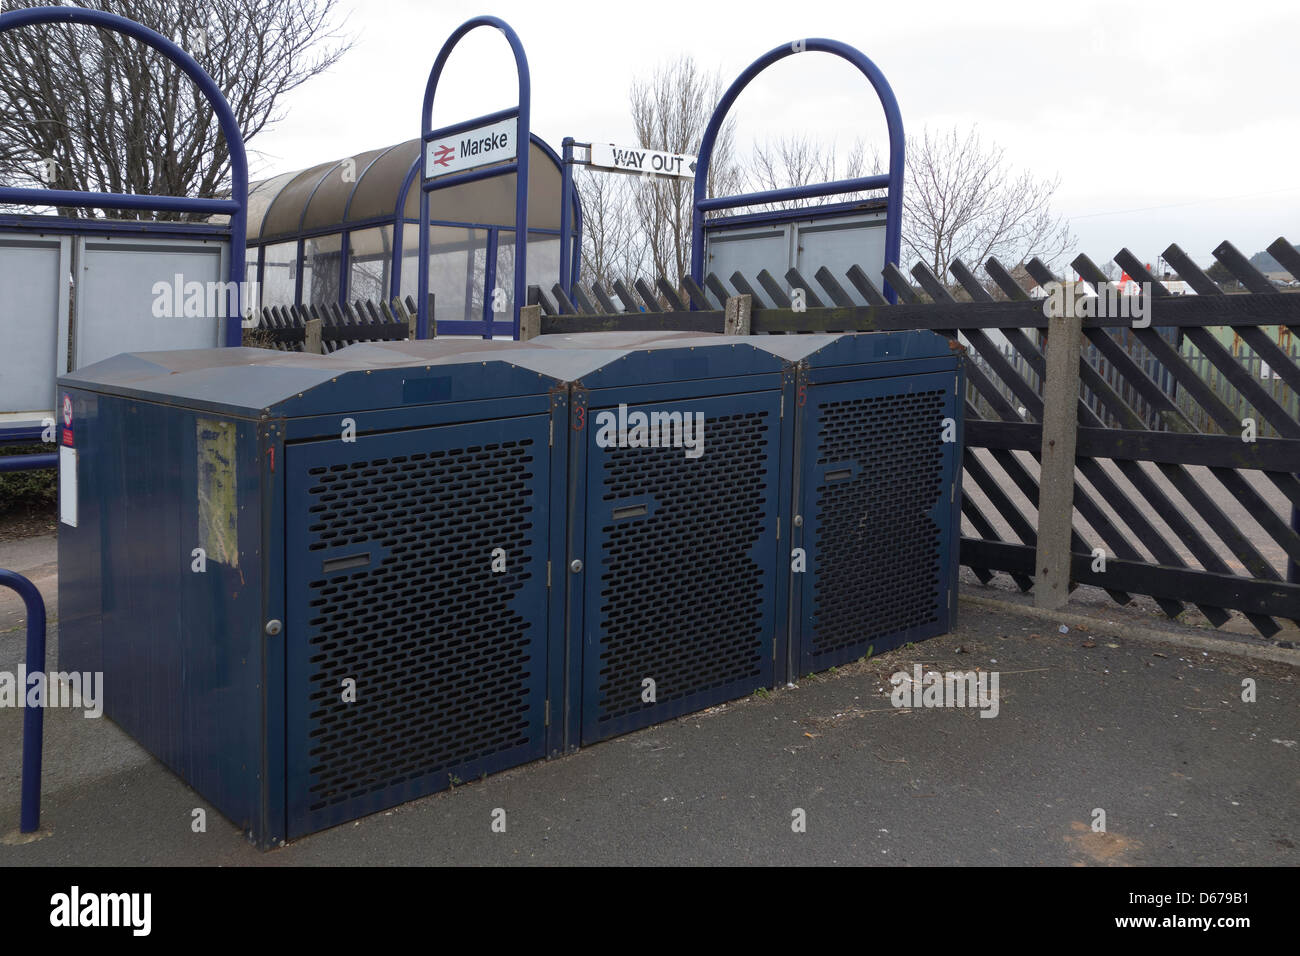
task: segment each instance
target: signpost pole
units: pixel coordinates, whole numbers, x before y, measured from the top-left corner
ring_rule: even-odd
[[[561,242],[560,247],[560,282],[566,294],[571,297],[573,283],[571,231],[572,205],[574,186],[573,182],[574,166],[574,138],[570,136],[563,139],[561,168],[562,182],[560,225]]]

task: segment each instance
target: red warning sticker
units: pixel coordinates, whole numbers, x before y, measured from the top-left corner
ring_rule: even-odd
[[[72,426],[73,410],[72,401],[70,395],[65,394],[63,398],[62,409],[62,416],[66,427],[62,430],[62,444],[66,446],[74,446]]]

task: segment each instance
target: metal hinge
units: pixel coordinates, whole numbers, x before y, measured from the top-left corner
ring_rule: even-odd
[[[780,396],[780,411],[779,418],[783,421],[784,413],[784,392],[782,392]]]
[[[548,588],[550,588],[552,584],[552,562],[548,559],[546,567],[547,568],[546,583]]]
[[[549,420],[548,447],[553,447],[554,439],[554,420],[553,418]]]
[[[544,726],[549,727],[551,722],[550,713],[550,702],[548,698],[545,702],[544,713]]]

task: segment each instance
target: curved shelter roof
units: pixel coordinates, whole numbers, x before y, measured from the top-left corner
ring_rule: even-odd
[[[418,167],[421,155],[419,138],[256,182],[249,189],[247,237],[250,244],[297,238],[300,234],[383,220],[419,219]],[[432,220],[514,228],[516,175],[509,174],[436,190],[429,195]],[[561,170],[559,156],[535,134],[531,137],[528,220],[530,228],[558,229],[560,225]]]

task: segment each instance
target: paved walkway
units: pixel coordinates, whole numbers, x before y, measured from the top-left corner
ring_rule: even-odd
[[[1067,634],[1020,611],[964,601],[957,632],[816,678],[601,744],[557,760],[531,764],[261,853],[189,788],[109,723],[55,710],[47,713],[44,821],[50,835],[27,845],[0,845],[0,866],[146,864],[799,864],[1300,865],[1300,686],[1294,666],[1136,639],[1075,627]],[[888,675],[918,662],[943,670],[980,668],[1000,672],[1000,713],[994,720],[973,710],[897,710],[890,705]],[[17,829],[21,711],[0,708],[0,835]],[[0,634],[0,670],[12,670],[22,655],[21,630]],[[190,832],[191,810],[208,808],[208,833]],[[1257,703],[1241,702],[1242,679],[1257,681]],[[493,809],[506,809],[506,833],[491,832]],[[806,833],[791,831],[794,810],[806,812]],[[1090,829],[1097,807],[1106,812],[1106,833]]]

